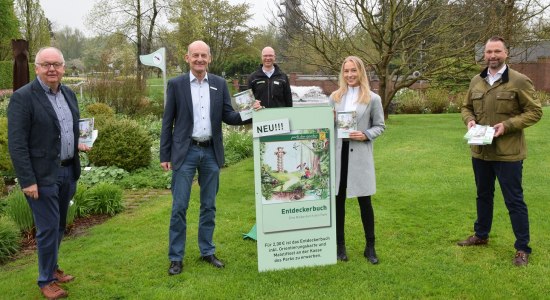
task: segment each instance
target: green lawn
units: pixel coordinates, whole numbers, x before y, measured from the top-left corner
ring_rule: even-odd
[[[348,204],[346,229],[349,262],[329,266],[257,273],[256,242],[242,240],[241,233],[247,232],[255,221],[253,174],[253,159],[248,159],[222,171],[215,239],[218,249],[217,255],[226,262],[226,269],[218,270],[198,260],[197,233],[198,203],[196,185],[188,214],[188,245],[183,274],[171,277],[167,275],[167,236],[171,202],[170,196],[155,197],[129,213],[123,213],[92,229],[84,236],[64,241],[60,254],[62,269],[78,277],[75,281],[66,285],[72,299],[345,299],[435,298],[470,299],[548,299],[550,266],[550,223],[546,214],[550,209],[548,134],[550,130],[549,109],[545,108],[546,115],[540,123],[527,130],[529,156],[524,165],[524,191],[530,212],[533,255],[527,268],[517,268],[512,265],[514,239],[506,209],[499,189],[495,202],[495,217],[489,246],[477,248],[461,248],[454,244],[471,233],[475,216],[475,191],[468,147],[462,137],[466,130],[457,114],[431,115],[392,115],[387,123],[387,131],[374,143],[378,190],[373,199],[376,218],[377,248],[381,264],[375,266],[367,263],[362,256],[364,241],[357,202],[351,199]],[[0,299],[40,299],[40,293],[35,284],[37,269],[36,257],[34,253],[0,267]]]

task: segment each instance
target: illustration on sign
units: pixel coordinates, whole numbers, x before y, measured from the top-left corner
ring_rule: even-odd
[[[326,226],[330,226],[329,202],[330,198],[330,169],[329,132],[328,128],[318,129],[296,130],[286,134],[262,137],[260,139],[261,187],[262,203],[264,207],[264,232],[278,231]]]

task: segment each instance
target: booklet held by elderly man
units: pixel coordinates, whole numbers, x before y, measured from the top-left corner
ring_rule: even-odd
[[[98,130],[94,130],[94,118],[86,118],[82,119],[79,119],[79,144],[84,144],[89,147],[92,147],[98,135]]]
[[[241,118],[243,121],[252,118],[253,106],[255,102],[255,98],[253,93],[251,89],[249,89],[242,92],[235,94],[234,97],[236,109],[240,114]]]
[[[476,125],[470,128],[464,137],[468,142],[469,145],[486,145],[491,144],[495,133],[495,128],[487,125],[480,125],[476,124]]]

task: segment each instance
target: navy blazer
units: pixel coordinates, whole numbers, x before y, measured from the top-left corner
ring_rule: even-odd
[[[57,170],[60,166],[61,140],[61,131],[59,121],[52,105],[39,82],[36,78],[35,80],[18,89],[11,97],[8,107],[8,148],[19,183],[22,189],[34,184],[40,185],[53,185],[57,178]],[[81,169],[78,151],[79,128],[78,123],[80,117],[76,95],[68,87],[61,85],[60,89],[67,102],[73,117],[74,149],[73,165],[75,180],[79,178]]]
[[[167,90],[167,100],[164,111],[161,134],[160,145],[160,162],[171,162],[174,170],[179,169],[183,163],[192,140],[193,124],[194,124],[193,107],[191,92],[189,72],[168,81]],[[213,148],[218,166],[221,168],[224,164],[224,152],[222,130],[222,121],[230,125],[239,125],[252,122],[250,120],[242,121],[239,113],[234,110],[231,104],[231,100],[226,81],[221,77],[208,73],[208,78],[210,97],[210,116],[212,131],[212,138]]]

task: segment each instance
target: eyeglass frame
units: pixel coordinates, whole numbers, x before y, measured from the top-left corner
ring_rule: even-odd
[[[65,66],[65,65],[64,61],[63,63],[58,62],[52,63],[45,62],[43,63],[36,63],[35,65],[39,66],[47,70],[48,70],[53,66],[55,70],[61,69],[60,68]]]

